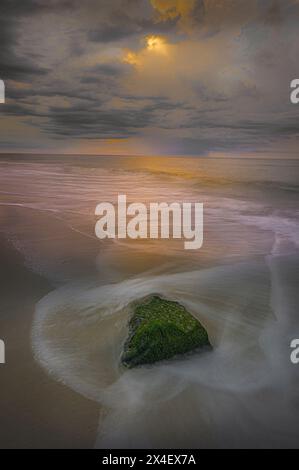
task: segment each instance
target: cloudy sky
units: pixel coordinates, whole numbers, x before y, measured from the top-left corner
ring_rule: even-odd
[[[56,153],[203,155],[214,153],[223,155],[252,153],[256,155],[288,154],[293,157],[297,154],[299,132],[298,107],[290,103],[290,81],[299,77],[299,43],[298,36],[299,0],[25,0],[0,0],[0,77],[6,84],[6,103],[0,105],[0,143],[2,152],[33,152]]]

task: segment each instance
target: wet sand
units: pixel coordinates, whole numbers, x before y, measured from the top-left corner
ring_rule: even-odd
[[[6,364],[0,366],[0,448],[92,448],[94,444],[98,423],[99,408],[97,404],[77,394],[62,384],[55,381],[47,375],[34,359],[31,344],[31,331],[33,315],[36,302],[53,289],[49,282],[40,276],[29,271],[24,265],[22,257],[7,240],[0,238],[0,338],[5,341],[6,349]]]
[[[0,337],[6,341],[8,365],[0,368],[1,391],[0,442],[1,447],[50,448],[88,447],[109,448],[286,448],[298,446],[298,371],[290,361],[289,341],[297,335],[298,275],[298,189],[293,179],[298,173],[298,163],[272,162],[270,175],[267,162],[226,163],[232,182],[214,179],[214,171],[221,163],[201,161],[169,161],[170,168],[156,160],[156,165],[146,170],[148,162],[107,159],[87,160],[83,157],[75,162],[68,159],[0,162],[1,195],[0,210],[0,230],[13,244],[2,243]],[[119,358],[126,335],[131,303],[155,292],[182,304],[206,326],[214,352],[127,371],[119,368]],[[94,210],[99,201],[115,202],[118,194],[127,194],[129,202],[203,201],[205,205],[205,240],[202,250],[184,250],[181,240],[106,240],[101,242],[94,236]],[[197,170],[192,178],[179,172],[188,167]]]

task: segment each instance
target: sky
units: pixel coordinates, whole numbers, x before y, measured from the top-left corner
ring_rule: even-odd
[[[0,0],[0,77],[6,85],[6,104],[0,104],[0,152],[156,155],[278,155],[298,157],[299,107],[290,103],[290,82],[299,76],[299,45],[298,36],[299,0],[48,0]]]

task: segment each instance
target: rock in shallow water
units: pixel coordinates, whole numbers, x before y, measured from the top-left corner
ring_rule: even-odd
[[[123,365],[129,368],[144,364],[149,364],[189,352],[198,348],[211,347],[207,332],[200,322],[196,319],[181,305],[177,302],[166,300],[156,295],[148,298],[135,306],[134,313],[129,323],[129,336],[125,343],[121,361]]]

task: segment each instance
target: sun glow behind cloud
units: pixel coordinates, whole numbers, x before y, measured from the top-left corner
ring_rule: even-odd
[[[150,51],[154,51],[154,52],[166,54],[167,52],[167,46],[165,38],[158,36],[151,35],[146,38],[147,42],[147,49]]]
[[[136,52],[126,49],[124,54],[123,61],[124,62],[137,67],[144,65],[147,61],[151,59],[152,54],[159,55],[167,56],[170,51],[170,46],[164,37],[156,35],[150,35],[145,37],[144,42],[145,40],[145,45],[140,51]]]
[[[251,148],[277,145],[279,139],[295,148],[298,131],[296,126],[295,111],[288,101],[288,89],[291,78],[295,77],[298,70],[297,20],[299,13],[298,0],[250,0],[145,0],[141,2],[125,0],[104,1],[90,0],[83,2],[68,0],[45,10],[39,2],[34,2],[34,15],[16,14],[17,7],[7,10],[5,20],[13,34],[6,37],[0,52],[3,64],[10,96],[1,112],[2,148],[9,151],[21,148],[73,148],[77,145],[96,151],[97,145],[104,151],[112,148],[114,152],[132,152],[133,142],[142,150],[169,153],[175,152],[196,154],[207,151]]]

